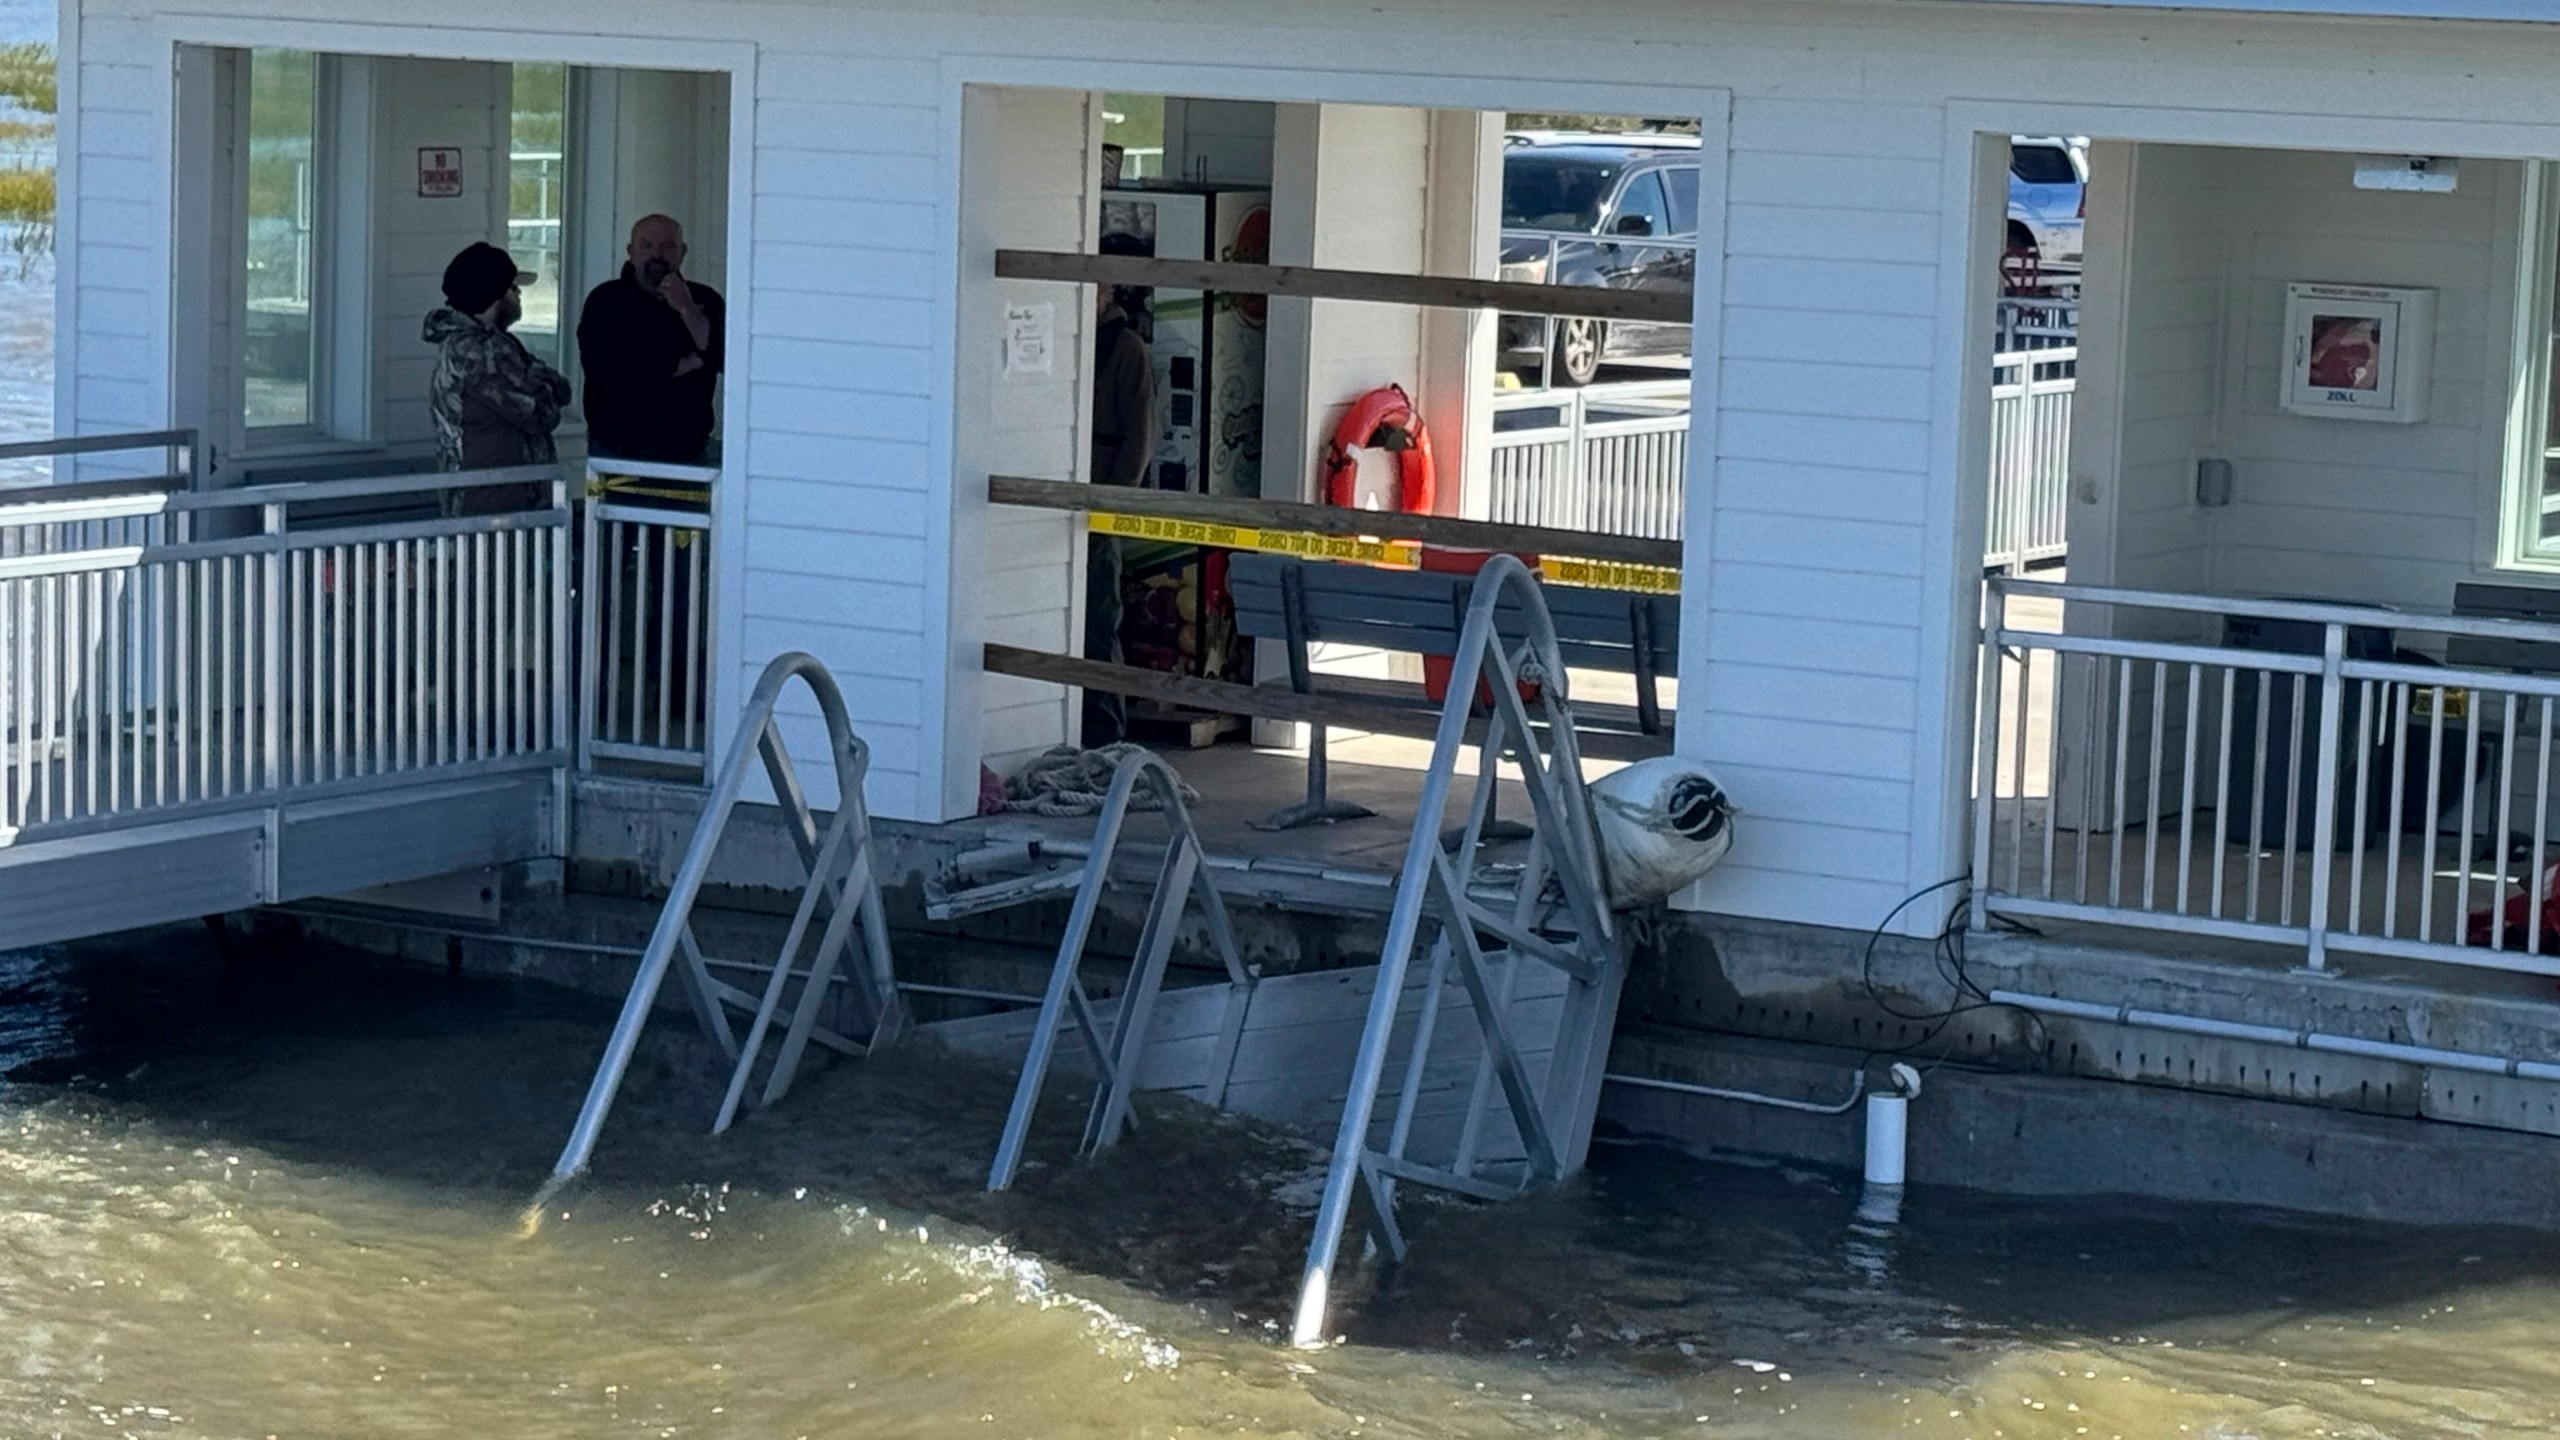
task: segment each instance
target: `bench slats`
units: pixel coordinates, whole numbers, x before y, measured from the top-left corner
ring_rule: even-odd
[[[1229,588],[1241,633],[1257,638],[1285,639],[1289,635],[1282,577],[1294,566],[1301,571],[1309,641],[1366,644],[1424,654],[1452,653],[1474,578],[1456,573],[1403,571],[1250,553],[1235,555],[1229,568]],[[1567,663],[1592,669],[1635,670],[1633,611],[1641,606],[1651,622],[1654,671],[1663,675],[1677,674],[1678,606],[1668,597],[1573,587],[1545,587],[1548,609]],[[1517,617],[1517,606],[1504,606],[1505,615]]]

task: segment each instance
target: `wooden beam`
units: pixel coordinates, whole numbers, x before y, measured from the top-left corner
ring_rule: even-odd
[[[988,672],[1154,700],[1181,707],[1270,719],[1332,725],[1341,728],[1421,739],[1435,738],[1439,718],[1437,710],[1324,693],[1303,695],[1277,686],[1244,685],[1050,653],[990,642],[984,646],[983,665]],[[1582,731],[1577,735],[1582,754],[1596,758],[1634,760],[1670,753],[1669,738]],[[1483,720],[1469,724],[1470,743],[1481,740]]]
[[[1463,309],[1494,309],[1517,313],[1687,325],[1693,322],[1693,292],[1689,289],[1618,289],[1291,266],[1005,249],[995,255],[995,275],[1002,279],[1139,286]]]
[[[1463,548],[1614,561],[1676,569],[1681,567],[1683,548],[1680,542],[1396,512],[1357,510],[1344,507],[1038,479],[998,475],[989,478],[990,503],[1071,511],[1094,510],[1234,526],[1413,541]]]

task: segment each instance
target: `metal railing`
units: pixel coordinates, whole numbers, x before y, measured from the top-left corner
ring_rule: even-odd
[[[590,482],[581,529],[581,659],[578,678],[580,768],[591,768],[600,759],[672,768],[699,775],[708,767],[708,708],[711,589],[708,492],[695,480],[672,482],[653,476],[638,481]]]
[[[81,520],[40,520],[31,511],[12,516],[17,507],[43,502],[166,495],[201,489],[200,445],[195,431],[183,430],[61,438],[0,444],[0,560],[115,545],[183,543],[189,536],[190,512],[149,505]],[[147,455],[158,451],[157,464],[113,460],[109,457]]]
[[[2120,590],[1995,578],[1988,582],[1975,766],[1974,925],[2005,915],[2094,921],[2296,948],[2314,970],[2334,951],[2560,975],[2560,928],[2544,913],[2552,888],[2555,702],[2560,700],[2560,625],[2315,604]],[[2437,664],[2433,650],[2481,664]]]
[[[74,833],[140,817],[164,818],[365,791],[424,778],[563,765],[569,749],[567,695],[559,682],[568,634],[566,489],[554,467],[526,469],[260,487],[217,492],[129,494],[0,505],[0,533],[73,533],[86,526],[129,527],[127,541],[0,557],[0,832]],[[301,507],[354,500],[410,500],[422,518],[329,520]],[[530,486],[541,499],[452,502],[518,494]]]
[[[1996,353],[2077,345],[2080,302],[2076,294],[2058,294],[2003,296],[1996,301],[1994,346]],[[2076,278],[2070,287],[2076,292]]]
[[[2023,570],[2027,565],[2060,559],[2067,553],[2071,430],[2076,391],[2076,345],[2008,352],[1994,356],[1991,416],[1989,509],[1984,560],[1985,569]]]
[[[1681,539],[1688,453],[1690,383],[1682,381],[1617,384],[1574,390],[1528,391],[1496,395],[1484,514],[1491,521],[1673,540]]]

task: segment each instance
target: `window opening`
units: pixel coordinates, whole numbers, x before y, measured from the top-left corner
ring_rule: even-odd
[[[254,50],[249,57],[245,276],[244,421],[253,430],[314,424],[317,364],[313,298],[316,291],[318,90],[315,57],[306,51]]]
[[[513,331],[531,351],[557,365],[562,359],[564,326],[562,320],[566,256],[568,70],[560,64],[518,64],[511,66],[510,149],[508,248],[520,266],[538,277],[521,291],[522,314]]]
[[[2551,161],[2527,164],[2522,211],[2524,231],[2518,289],[2510,436],[2502,498],[2500,564],[2541,569],[2560,568],[2560,404],[2555,404],[2555,388],[2560,382],[2560,306],[2560,198],[2553,195]]]

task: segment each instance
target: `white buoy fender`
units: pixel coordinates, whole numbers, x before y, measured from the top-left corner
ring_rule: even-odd
[[[1724,790],[1699,762],[1671,755],[1636,762],[1587,785],[1606,870],[1611,903],[1620,909],[1661,902],[1707,873],[1730,850],[1734,809]]]

